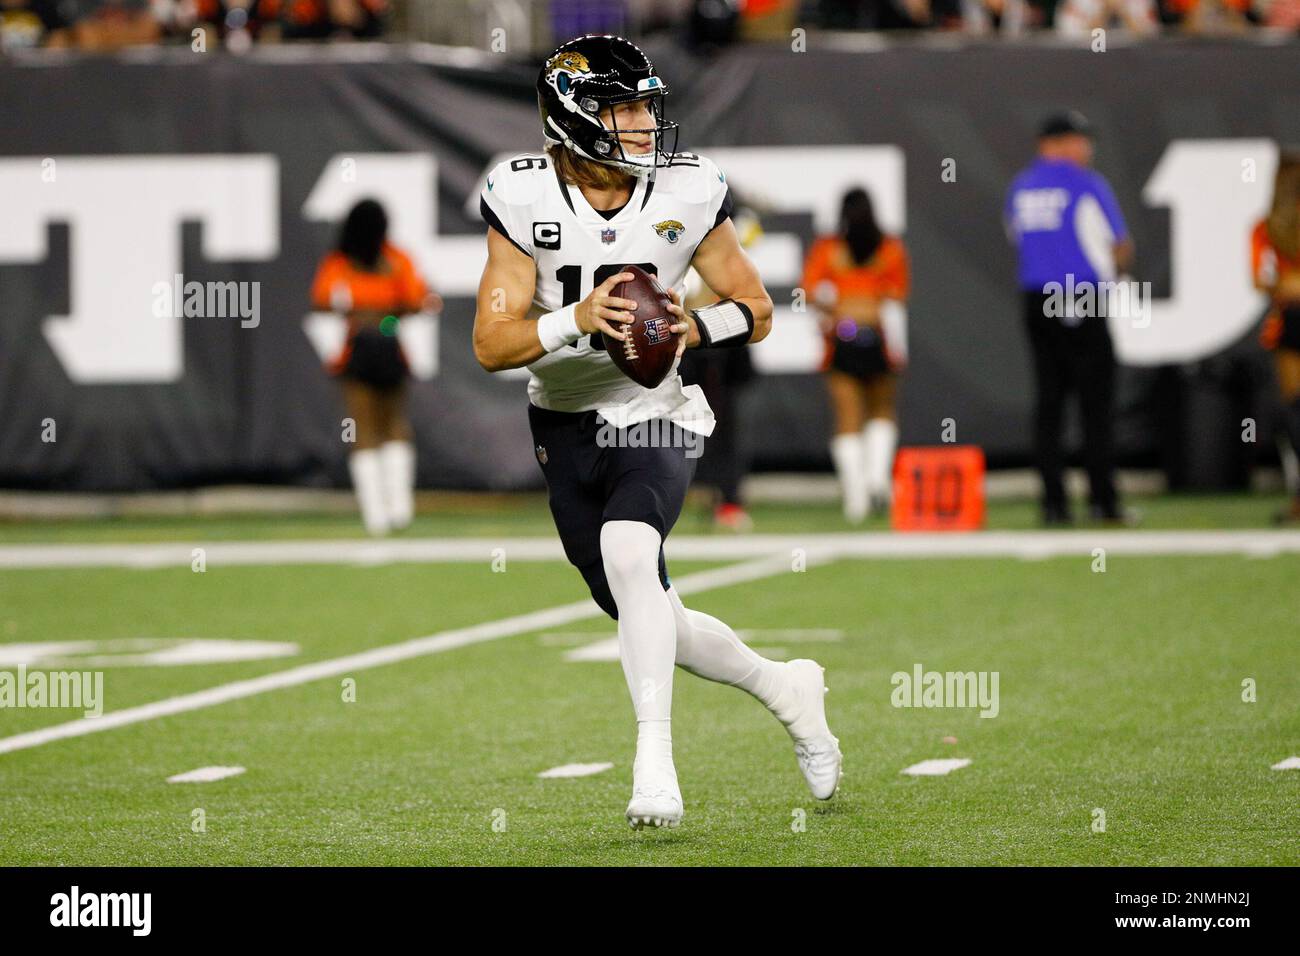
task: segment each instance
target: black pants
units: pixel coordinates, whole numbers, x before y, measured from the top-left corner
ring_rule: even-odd
[[[653,422],[640,431],[612,429],[594,411],[570,413],[547,410],[529,404],[529,420],[537,458],[547,482],[549,506],[568,560],[581,572],[595,601],[610,617],[617,619],[618,611],[606,577],[600,545],[601,530],[605,521],[628,520],[650,524],[665,539],[679,517],[697,460],[686,453],[698,436],[688,436],[675,424]],[[659,576],[665,591],[670,584],[661,544],[659,556]],[[648,445],[644,439],[652,434],[658,437]]]
[[[1068,509],[1063,479],[1064,459],[1062,432],[1065,403],[1071,394],[1078,395],[1084,435],[1084,461],[1089,480],[1091,505],[1105,516],[1114,516],[1119,510],[1113,475],[1113,400],[1116,364],[1105,316],[1090,316],[1072,327],[1044,313],[1046,295],[1026,291],[1024,316],[1032,352],[1036,385],[1035,420],[1035,453],[1043,484],[1043,510],[1048,517],[1066,516]]]

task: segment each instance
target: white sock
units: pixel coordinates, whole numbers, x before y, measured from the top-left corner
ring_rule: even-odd
[[[835,469],[841,485],[845,518],[852,523],[858,523],[866,517],[868,502],[868,494],[864,464],[862,435],[858,433],[846,433],[833,436],[831,444],[831,453]]]
[[[870,496],[883,498],[887,501],[892,500],[892,472],[897,442],[898,430],[895,422],[886,418],[875,418],[868,421],[863,431],[863,441],[865,456],[866,485]]]
[[[1291,494],[1300,494],[1300,464],[1297,459],[1300,449],[1294,449],[1284,435],[1279,435],[1277,443],[1284,481],[1284,486]]]
[[[389,529],[389,521],[385,502],[382,466],[379,449],[362,449],[352,452],[349,458],[349,468],[364,526],[371,535],[384,535]]]
[[[659,578],[657,561],[662,541],[657,530],[642,521],[607,521],[601,528],[600,545],[605,573],[619,613],[618,630],[621,660],[638,722],[664,722],[665,731],[671,716],[672,682],[676,648],[676,630],[672,606]]]
[[[412,522],[414,508],[413,495],[416,459],[414,445],[407,441],[389,441],[379,447],[384,477],[384,488],[389,521],[393,528],[405,528]]]
[[[785,664],[763,658],[745,644],[727,624],[708,614],[686,608],[674,587],[667,592],[673,608],[676,626],[676,664],[689,672],[705,679],[738,687],[748,692],[769,708],[773,707],[784,684]]]
[[[671,774],[674,780],[676,776],[672,758],[671,723],[667,719],[657,720],[638,720],[638,733],[636,753],[633,766],[634,780],[642,773],[648,770],[653,775]]]

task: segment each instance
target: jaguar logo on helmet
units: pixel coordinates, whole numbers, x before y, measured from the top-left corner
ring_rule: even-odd
[[[562,145],[582,159],[613,166],[639,177],[651,176],[655,169],[673,164],[678,124],[663,119],[663,100],[669,91],[667,83],[655,73],[654,66],[642,50],[625,38],[609,35],[588,35],[571,40],[557,48],[546,60],[537,78],[538,107],[546,141]],[[619,106],[644,101],[648,111],[637,113],[637,126],[630,128],[618,120]],[[628,134],[636,134],[642,144],[648,135],[650,148],[629,146]]]
[[[588,78],[593,76],[587,57],[577,51],[565,51],[552,56],[547,62],[544,69],[547,79],[561,96],[569,96],[574,80]]]
[[[677,243],[686,230],[684,226],[680,221],[674,220],[667,220],[654,224],[653,227],[660,237],[665,239],[671,244]]]

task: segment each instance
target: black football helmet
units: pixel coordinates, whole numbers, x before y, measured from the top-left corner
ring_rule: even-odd
[[[664,120],[663,101],[668,92],[667,84],[656,74],[653,64],[637,46],[624,38],[608,35],[587,35],[564,43],[547,58],[537,80],[539,110],[547,142],[560,143],[585,159],[616,167],[637,176],[649,175],[654,169],[669,165],[676,148],[678,124]],[[607,106],[650,98],[650,110],[655,122],[654,128],[629,130],[606,125],[600,115]],[[618,134],[630,132],[651,133],[654,151],[643,155],[624,153]],[[671,148],[665,146],[666,133],[672,133]]]

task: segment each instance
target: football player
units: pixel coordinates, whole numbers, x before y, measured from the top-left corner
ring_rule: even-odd
[[[841,754],[825,719],[823,669],[813,661],[773,662],[756,655],[723,621],[686,607],[668,579],[662,544],[680,514],[695,462],[686,452],[713,429],[713,415],[698,386],[684,387],[674,369],[658,388],[646,389],[624,376],[605,351],[608,340],[622,341],[636,303],[611,294],[617,283],[634,278],[620,267],[635,263],[669,288],[680,355],[685,347],[737,348],[767,336],[773,304],[736,236],[726,178],[709,159],[675,150],[677,124],[665,121],[662,106],[668,87],[640,48],[618,36],[585,36],[561,45],[543,64],[537,83],[545,152],[520,156],[494,167],[481,194],[481,212],[487,223],[488,260],[479,287],[473,341],[477,359],[487,371],[529,367],[529,417],[536,455],[547,482],[550,508],[567,557],[582,574],[596,603],[618,622],[620,654],[638,726],[632,797],[625,812],[631,826],[677,826],[684,810],[672,757],[670,722],[674,664],[709,680],[740,687],[761,701],[786,727],[813,795],[828,800],[840,781]],[[691,265],[722,300],[688,314],[680,307],[685,276]],[[655,445],[610,439],[611,432],[649,422]]]

